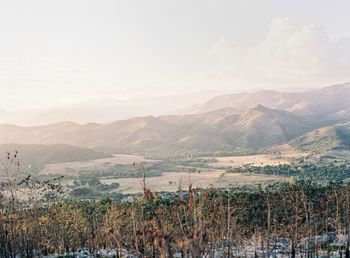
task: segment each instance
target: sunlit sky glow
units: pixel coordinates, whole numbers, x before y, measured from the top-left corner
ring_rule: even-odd
[[[320,87],[339,82],[350,81],[350,1],[306,0],[281,1],[277,0],[238,0],[175,0],[132,0],[128,1],[108,0],[24,0],[19,1],[0,1],[0,109],[21,109],[53,106],[78,102],[94,98],[168,95],[209,90],[226,90],[237,91],[260,88],[279,89]]]

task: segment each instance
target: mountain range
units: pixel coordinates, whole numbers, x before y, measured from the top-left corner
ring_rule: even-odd
[[[333,85],[328,87],[300,92],[280,92],[269,90],[264,90],[253,92],[221,95],[187,109],[183,112],[190,113],[201,113],[215,110],[226,107],[231,107],[241,109],[246,108],[250,108],[258,104],[260,104],[273,109],[278,109],[287,111],[301,115],[317,115],[322,117],[340,112],[344,112],[350,108],[349,100],[350,94],[350,83],[342,83],[344,84]]]
[[[80,124],[72,122],[62,122],[39,126],[26,127],[7,124],[0,125],[0,144],[63,144],[113,153],[179,152],[207,152],[230,151],[239,149],[258,150],[265,149],[271,146],[287,144],[290,149],[296,149],[305,151],[326,150],[337,148],[350,148],[350,82],[325,88],[303,92],[292,92],[260,91],[248,93],[221,95],[177,112],[185,114],[155,116],[141,116],[109,123],[94,123]]]

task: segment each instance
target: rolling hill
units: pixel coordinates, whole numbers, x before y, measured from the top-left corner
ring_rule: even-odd
[[[314,130],[292,140],[286,144],[281,146],[271,148],[276,150],[281,149],[287,149],[295,151],[301,151],[308,152],[316,154],[320,154],[325,153],[329,151],[336,150],[350,150],[350,122],[347,122],[325,127]]]

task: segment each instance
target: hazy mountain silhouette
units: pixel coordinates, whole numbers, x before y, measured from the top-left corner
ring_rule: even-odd
[[[65,144],[110,150],[117,152],[128,152],[154,150],[160,149],[177,150],[181,149],[202,151],[227,150],[238,147],[251,148],[259,148],[289,140],[315,128],[313,122],[299,116],[286,111],[275,110],[260,105],[242,112],[232,108],[226,108],[207,113],[190,115],[178,115],[154,117],[153,116],[141,117],[104,124],[91,123],[82,125],[70,122],[65,122],[35,127],[23,127],[11,125],[0,125],[0,143],[43,144]]]

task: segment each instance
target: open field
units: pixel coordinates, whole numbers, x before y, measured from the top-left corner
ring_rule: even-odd
[[[194,187],[200,187],[204,188],[211,187],[227,187],[237,185],[265,184],[267,183],[284,181],[288,179],[283,177],[249,174],[242,174],[226,173],[222,170],[213,170],[199,173],[175,172],[164,172],[161,176],[148,178],[146,180],[147,187],[156,192],[163,191],[169,191],[173,192],[178,190],[180,181],[183,189],[187,189],[190,183],[192,183]],[[123,193],[137,193],[142,192],[142,178],[124,178],[120,179],[100,179],[104,184],[119,183],[121,187],[117,190]]]
[[[282,177],[265,175],[226,173],[222,167],[235,166],[241,166],[245,164],[268,165],[288,164],[295,158],[299,157],[303,154],[295,153],[297,154],[270,154],[246,156],[222,157],[217,157],[218,162],[212,163],[208,163],[209,167],[205,169],[198,167],[196,171],[189,172],[183,170],[183,166],[179,166],[179,170],[164,170],[161,175],[153,176],[147,178],[147,186],[154,191],[178,191],[180,181],[184,190],[188,187],[191,182],[194,187],[200,187],[204,188],[211,187],[227,187],[235,185],[241,185],[264,184],[272,182],[283,181],[288,179]],[[114,157],[87,161],[50,164],[46,165],[44,169],[40,171],[40,174],[51,174],[72,175],[77,174],[82,171],[87,171],[100,170],[108,168],[112,168],[116,165],[125,165],[142,162],[158,162],[155,160],[149,160],[140,156],[124,155],[114,155]],[[100,181],[105,184],[117,183],[121,184],[117,191],[124,193],[138,193],[142,191],[141,178],[115,178],[99,176]],[[184,165],[190,170],[197,167],[193,164]],[[64,180],[66,184],[71,185],[73,181],[69,180]]]
[[[79,173],[81,171],[86,171],[101,170],[114,167],[116,165],[125,165],[143,162],[156,162],[156,160],[145,159],[144,157],[124,154],[117,154],[110,158],[97,159],[91,160],[70,162],[47,164],[39,173],[40,175],[47,174],[53,174],[70,175]],[[220,157],[216,157],[217,162],[207,164],[212,168],[216,168],[231,167],[231,166],[238,167],[247,164],[258,166],[270,165],[287,164],[291,163],[293,159],[307,155],[306,153],[288,153],[284,154],[267,154],[243,156]]]
[[[305,153],[286,153],[284,154],[264,154],[258,155],[242,156],[220,157],[216,157],[217,162],[208,164],[212,167],[218,168],[230,166],[239,167],[248,164],[256,166],[274,165],[285,164],[290,164],[294,159],[308,155]]]
[[[117,154],[110,158],[108,158],[91,160],[83,161],[70,162],[60,163],[48,164],[38,173],[42,175],[45,174],[53,174],[68,175],[76,173],[76,175],[79,171],[90,170],[96,170],[101,169],[111,168],[116,165],[124,165],[133,164],[134,162],[138,163],[143,162],[154,162],[154,160],[149,160],[144,158],[140,156],[128,155],[121,154]]]

